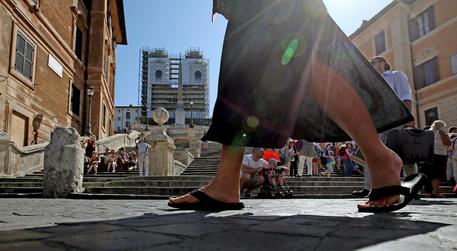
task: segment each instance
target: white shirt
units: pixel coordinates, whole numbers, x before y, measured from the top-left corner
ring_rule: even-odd
[[[252,154],[248,154],[243,157],[242,165],[249,166],[247,167],[258,169],[268,166],[268,162],[261,158],[260,159],[256,161],[253,159]],[[241,169],[240,176],[242,175],[242,171]]]
[[[403,72],[399,71],[385,71],[382,75],[383,77],[397,96],[402,102],[407,101],[407,100],[412,101],[412,94],[410,85],[407,77]]]
[[[440,133],[440,131],[433,131],[435,135],[434,140],[434,154],[439,155],[447,155],[447,146],[443,144]]]

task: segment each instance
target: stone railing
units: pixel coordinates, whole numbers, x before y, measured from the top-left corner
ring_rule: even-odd
[[[187,165],[186,165],[181,162],[177,160],[175,160],[174,163],[173,174],[171,175],[175,176],[179,176],[187,167]]]
[[[188,150],[190,149],[176,149],[174,153],[174,158],[179,161],[186,166],[186,167],[190,165],[190,164],[194,159],[194,155]]]
[[[132,131],[128,134],[117,134],[100,140],[96,141],[97,152],[102,153],[104,152],[107,147],[111,149],[115,149],[117,151],[119,148],[124,147],[124,148],[135,147],[135,140],[139,137],[140,133],[136,131]]]
[[[16,177],[42,170],[44,163],[44,154],[45,148],[49,143],[45,143],[23,147],[19,147],[12,142],[4,138],[0,138],[0,177]],[[139,132],[133,131],[128,134],[122,134],[116,135],[100,140],[96,142],[98,151],[103,152],[107,146],[108,147],[117,150],[122,147],[135,147],[135,140],[140,134]],[[80,142],[83,143],[87,139],[82,136]]]
[[[19,147],[11,141],[0,139],[0,177],[13,177],[24,176],[25,174],[32,173],[36,171],[40,171],[43,167],[44,159],[44,151],[48,143],[44,143],[40,144],[23,147]]]

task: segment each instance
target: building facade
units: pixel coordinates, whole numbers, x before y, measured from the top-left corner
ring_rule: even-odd
[[[115,111],[114,130],[118,133],[125,132],[130,129],[131,125],[136,122],[140,122],[141,112],[141,106],[136,106],[131,105],[127,106],[117,106],[115,107]]]
[[[361,27],[350,36],[352,40],[365,56],[369,58],[377,55],[385,57],[391,62],[393,68],[405,72],[409,79],[413,92],[414,101],[413,110],[417,125],[421,128],[430,125],[435,119],[440,119],[446,122],[448,126],[457,125],[457,12],[457,2],[453,0],[395,0],[370,20],[364,22]]]
[[[181,80],[183,86],[182,91],[183,107],[185,111],[186,120],[193,119],[197,121],[208,118],[209,112],[209,70],[208,61],[199,50],[193,49],[187,51],[184,57],[180,55],[175,57],[171,56],[163,49],[142,49],[140,53],[141,59],[140,68],[141,66],[141,81],[139,90],[141,98],[142,116],[150,119],[152,116],[152,111],[158,107],[162,107],[168,110],[170,117],[169,123],[173,123],[175,118],[175,112],[178,105],[179,84]]]
[[[0,0],[0,27],[2,32],[0,40],[0,131],[10,140],[21,146],[49,141],[50,134],[55,127],[75,127],[81,135],[85,135],[90,127],[92,134],[99,138],[107,137],[113,133],[114,115],[114,89],[116,49],[117,44],[127,44],[123,5],[123,0],[102,0],[98,1],[86,0]],[[92,95],[90,99],[91,107],[90,112],[88,93]],[[88,126],[90,116],[91,126]]]

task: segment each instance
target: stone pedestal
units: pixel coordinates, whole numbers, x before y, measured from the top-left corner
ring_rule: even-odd
[[[70,193],[83,191],[82,183],[83,179],[84,152],[79,143],[79,133],[73,128],[56,128],[52,133],[49,145],[46,147],[44,155],[44,166],[43,193],[44,197],[67,197]]]
[[[173,139],[167,135],[165,127],[159,126],[155,126],[151,128],[150,134],[146,137],[145,142],[151,145],[151,148],[149,152],[149,176],[172,176],[174,167],[174,152],[176,148]]]
[[[185,119],[186,113],[184,109],[180,107],[178,107],[175,111],[175,126],[179,128],[184,128],[186,126],[185,123]]]

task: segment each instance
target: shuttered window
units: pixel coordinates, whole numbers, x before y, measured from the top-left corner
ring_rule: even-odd
[[[16,45],[15,64],[15,69],[27,78],[27,79],[32,80],[33,72],[33,57],[35,48],[34,47],[24,36],[19,33],[17,33]]]
[[[432,6],[427,9],[427,10],[423,12],[415,18],[410,21],[410,26],[409,24],[410,32],[410,38],[411,42],[416,40],[421,37],[424,36],[436,28],[435,18],[434,14],[434,10],[433,6]]]
[[[422,64],[415,67],[414,72],[414,77],[415,85],[417,90],[425,87],[431,85],[440,80],[439,74],[439,70],[437,57],[434,57],[434,58]]]

